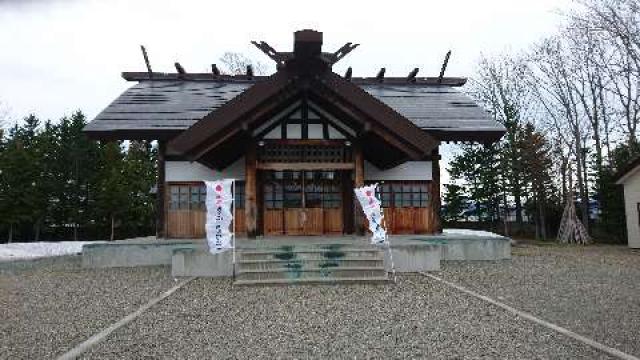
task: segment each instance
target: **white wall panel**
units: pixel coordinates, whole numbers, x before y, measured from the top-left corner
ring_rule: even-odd
[[[406,162],[395,167],[384,171],[379,169],[369,162],[365,161],[364,168],[365,180],[432,180],[432,161],[412,161]]]
[[[216,180],[226,178],[234,178],[238,180],[244,180],[245,176],[245,159],[242,157],[221,172],[209,168],[204,165],[197,162],[181,161],[167,161],[165,164],[167,182],[179,182],[183,181],[187,182],[192,181],[205,181]]]
[[[640,166],[637,170],[631,171],[629,175],[625,176],[624,181],[624,187],[625,207],[629,247],[634,248],[640,248],[640,209],[638,209],[640,202]]]

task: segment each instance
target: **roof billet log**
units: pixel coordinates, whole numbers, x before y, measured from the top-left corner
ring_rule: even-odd
[[[217,77],[221,75],[221,74],[216,64],[211,64],[212,74]]]
[[[179,79],[180,78],[182,78],[186,73],[185,69],[182,66],[179,62],[175,62],[174,65],[177,71]]]
[[[416,77],[419,71],[419,68],[415,68],[408,74],[407,81],[410,82],[416,82]]]
[[[445,56],[438,79],[438,83],[442,83],[446,69],[448,65],[449,60],[452,53],[450,49]]]
[[[148,56],[146,49],[143,45],[140,45],[140,46],[143,56],[145,63],[149,76],[152,76],[153,73]]]
[[[154,72],[150,74],[147,72],[123,72],[122,77],[128,81],[168,81],[173,80],[196,81],[241,82],[257,82],[265,80],[270,76],[254,75],[251,79],[244,75],[220,75],[213,78],[211,73],[183,73],[185,74]],[[407,82],[407,77],[384,77],[384,71],[381,76],[371,77],[352,77],[351,82],[361,85],[373,84],[379,84],[383,81],[386,85],[437,85],[457,87],[462,86],[466,83],[467,79],[459,77],[444,77],[441,79],[438,77],[416,77],[414,82]]]
[[[384,80],[384,76],[386,71],[386,67],[385,69],[384,67],[380,69],[375,78],[377,82],[383,82]]]
[[[348,68],[345,73],[344,77],[347,81],[351,81],[352,77],[352,67],[348,67]]]

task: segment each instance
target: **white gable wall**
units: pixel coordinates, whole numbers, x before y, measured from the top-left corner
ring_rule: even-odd
[[[206,181],[217,180],[225,178],[233,178],[237,180],[244,180],[245,176],[245,159],[242,157],[222,171],[218,171],[209,168],[197,162],[181,161],[169,161],[165,162],[166,180],[168,182],[183,182]]]
[[[628,242],[629,247],[634,248],[640,248],[640,211],[638,208],[640,205],[640,165],[621,180],[624,187],[625,208],[626,220],[627,224]]]
[[[409,161],[387,170],[380,170],[372,164],[366,161],[365,160],[364,167],[365,181],[374,180],[384,180],[388,181],[397,180],[432,180],[432,161]]]
[[[244,180],[245,176],[245,163],[244,156],[222,171],[217,171],[209,168],[197,162],[181,161],[169,161],[165,162],[166,182],[186,182],[210,180],[215,180],[225,178],[234,178],[238,180]],[[381,170],[365,160],[365,180],[384,180],[388,181],[395,180],[432,180],[432,163],[429,161],[410,161],[399,165],[391,169],[385,170]]]

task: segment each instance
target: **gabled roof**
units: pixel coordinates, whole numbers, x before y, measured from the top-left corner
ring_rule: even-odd
[[[89,136],[100,139],[169,139],[174,137],[191,126],[196,122],[240,94],[253,85],[254,81],[224,81],[198,82],[175,80],[161,80],[140,82],[126,90],[83,129]]]
[[[631,175],[637,171],[640,171],[640,156],[638,156],[618,171],[614,176],[614,182],[619,185],[624,184]]]
[[[96,117],[85,129],[86,134],[95,138],[128,139],[144,138],[149,139],[171,139],[254,84],[264,81],[266,77],[253,78],[249,80],[244,76],[230,76],[214,78],[211,74],[191,74],[183,80],[178,78],[177,74],[156,74],[151,81],[146,73],[133,76],[129,73],[124,73],[125,77],[139,82],[125,91]],[[453,85],[438,85],[435,80],[408,82],[404,78],[398,79],[391,78],[381,82],[372,79],[354,78],[351,82],[411,121],[420,128],[427,131],[442,141],[473,141],[488,142],[498,140],[505,131],[504,127],[492,119],[488,113],[480,107],[468,96],[460,92]],[[459,84],[464,83],[463,79],[453,78],[445,78],[442,84]]]
[[[357,86],[328,70],[318,72],[313,76],[308,76],[289,69],[281,69],[268,79],[257,83],[238,96],[208,114],[170,142],[169,148],[189,159],[207,162],[204,158],[209,157],[213,166],[220,165],[212,154],[220,154],[220,150],[213,151],[230,143],[242,144],[243,138],[278,111],[300,99],[311,99],[315,102],[322,104],[325,109],[359,129],[364,142],[376,142],[383,148],[382,142],[403,154],[396,153],[392,160],[380,157],[378,165],[383,167],[388,166],[394,161],[408,158],[418,160],[425,158],[437,147],[438,141],[430,135],[416,127],[413,123]]]
[[[294,33],[294,52],[277,52],[264,42],[253,43],[277,64],[277,72],[270,76],[253,76],[250,68],[244,76],[219,75],[217,70],[210,74],[189,74],[177,63],[178,74],[146,73],[122,73],[125,79],[140,82],[126,91],[84,128],[89,136],[100,139],[150,139],[169,140],[169,152],[218,167],[221,158],[228,159],[238,155],[250,141],[254,128],[296,101],[312,101],[322,106],[331,116],[349,123],[357,133],[357,140],[365,144],[363,150],[372,154],[384,166],[408,159],[421,159],[429,156],[440,140],[492,142],[500,138],[506,129],[491,119],[488,114],[470,99],[455,89],[465,83],[467,79],[444,77],[446,62],[438,78],[417,78],[417,68],[406,78],[385,78],[382,70],[376,78],[351,78],[350,73],[344,78],[332,72],[331,66],[358,46],[349,42],[335,52],[322,52],[322,33],[310,29]]]

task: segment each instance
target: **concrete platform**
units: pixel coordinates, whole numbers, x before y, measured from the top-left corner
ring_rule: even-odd
[[[401,244],[415,244],[419,243],[430,244],[442,244],[442,260],[447,261],[488,261],[505,260],[511,258],[511,239],[506,237],[484,231],[480,231],[451,229],[445,229],[444,233],[440,235],[408,235],[392,237],[392,243]]]
[[[174,250],[171,260],[172,277],[188,277],[192,276],[211,277],[229,277],[233,276],[232,252],[228,251],[223,253],[215,254],[211,254],[204,245],[199,245],[193,248],[179,248]]]
[[[228,277],[233,275],[232,264],[232,251],[215,255],[208,252],[204,239],[170,240],[134,239],[107,243],[86,245],[83,249],[83,266],[96,268],[113,267],[127,267],[157,265],[171,265],[173,277],[191,276]],[[441,261],[490,261],[511,259],[511,239],[494,234],[480,231],[462,230],[446,230],[442,235],[402,235],[390,237],[391,250],[396,272],[438,271],[441,267]],[[296,237],[278,236],[276,237],[261,237],[257,239],[237,238],[236,243],[236,250],[258,251],[288,246],[316,248],[325,245],[340,246],[354,249],[370,247],[368,238],[355,236],[300,236]],[[390,252],[384,249],[384,267],[386,271],[392,271]]]
[[[133,239],[95,244],[88,244],[83,246],[82,255],[82,267],[91,268],[132,267],[140,266],[171,265],[172,261],[173,251],[176,249],[195,248],[204,241],[184,240],[166,240],[144,239]]]

